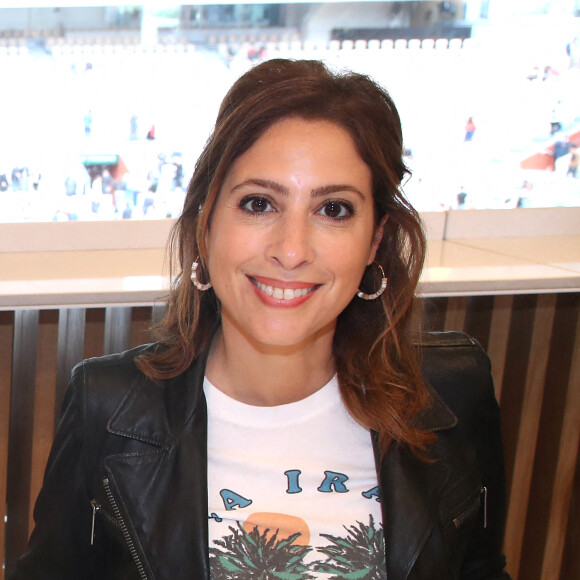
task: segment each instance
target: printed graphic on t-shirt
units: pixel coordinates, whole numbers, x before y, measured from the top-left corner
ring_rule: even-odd
[[[371,514],[367,523],[361,522],[344,527],[344,533],[339,535],[319,534],[325,539],[326,545],[314,547],[310,544],[310,534],[307,524],[299,518],[282,514],[259,513],[250,515],[243,523],[238,522],[236,527],[229,526],[229,533],[220,540],[214,540],[214,546],[210,548],[210,563],[212,580],[245,580],[249,578],[263,580],[297,580],[323,578],[336,579],[386,580],[386,572],[383,529],[381,525],[376,525]],[[287,530],[293,528],[297,531],[288,535]]]

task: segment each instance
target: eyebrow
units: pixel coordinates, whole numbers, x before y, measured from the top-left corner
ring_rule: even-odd
[[[349,191],[354,193],[361,197],[361,199],[366,200],[365,195],[358,189],[352,185],[344,184],[331,184],[316,188],[311,191],[311,197],[314,198],[321,197],[343,191]],[[286,186],[274,181],[255,178],[251,178],[235,186],[231,191],[235,191],[240,188],[247,185],[254,185],[268,189],[271,189],[282,195],[289,195],[289,190]]]

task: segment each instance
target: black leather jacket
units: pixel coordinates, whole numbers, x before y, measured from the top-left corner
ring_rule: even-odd
[[[35,511],[36,526],[27,551],[8,580],[154,579],[159,580],[208,579],[206,408],[202,388],[205,360],[197,360],[187,372],[160,387],[141,374],[132,361],[146,346],[120,354],[86,361],[75,367]],[[379,466],[388,580],[474,580],[507,579],[501,549],[504,518],[504,474],[498,408],[494,395],[488,359],[476,342],[458,333],[427,334],[423,347],[425,376],[434,389],[431,405],[420,418],[421,427],[437,432],[433,462],[421,462],[404,446],[391,445]]]

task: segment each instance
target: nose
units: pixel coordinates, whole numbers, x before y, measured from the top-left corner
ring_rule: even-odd
[[[299,217],[295,215],[287,215],[283,220],[279,220],[274,226],[271,241],[268,250],[270,258],[279,264],[286,270],[293,270],[301,266],[312,262],[315,253],[314,248],[312,226],[306,217]]]

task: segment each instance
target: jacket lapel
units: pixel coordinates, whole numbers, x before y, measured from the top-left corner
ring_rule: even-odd
[[[407,579],[417,559],[437,523],[439,498],[449,476],[449,468],[445,462],[425,462],[416,457],[407,446],[392,444],[378,464],[381,493],[381,500],[386,549],[387,574],[389,580],[403,580]],[[453,427],[458,420],[436,392],[431,391],[431,406],[419,417],[419,423],[422,429],[436,431]],[[432,449],[432,455],[437,456],[437,442]],[[377,439],[376,434],[374,438],[376,450]]]
[[[202,388],[205,365],[205,359],[194,363],[188,372],[161,386],[145,379],[136,385],[117,409],[108,426],[110,432],[145,443],[143,451],[110,456],[105,461],[111,491],[127,527],[139,559],[148,578],[178,580],[191,578],[192,571],[196,570],[196,578],[209,578],[207,515],[207,412]]]

